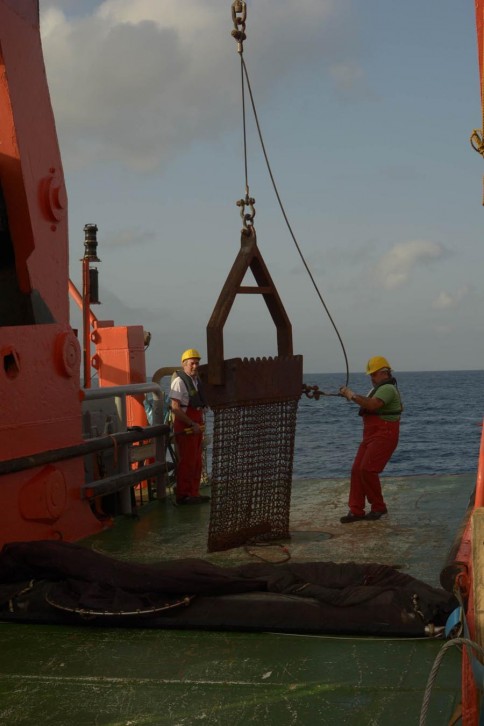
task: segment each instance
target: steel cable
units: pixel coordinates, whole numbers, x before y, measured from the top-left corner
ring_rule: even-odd
[[[333,318],[313,276],[291,226],[279,193],[271,167],[263,138],[247,69],[242,53],[240,53],[241,65],[242,92],[243,128],[246,192],[247,198],[249,193],[248,178],[247,147],[246,119],[245,100],[245,93],[244,76],[246,80],[252,108],[260,142],[267,168],[278,203],[289,232],[318,297],[329,319],[338,338],[345,359],[346,377],[345,385],[347,386],[349,381],[349,365],[346,350],[341,336],[337,326]]]
[[[431,693],[439,669],[445,653],[454,645],[465,645],[475,650],[482,657],[484,654],[484,649],[478,644],[467,638],[459,637],[448,641],[445,643],[437,655],[428,678],[424,695],[419,722],[419,726],[425,726],[426,722]]]

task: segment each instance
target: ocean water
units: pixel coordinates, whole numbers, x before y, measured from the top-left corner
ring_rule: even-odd
[[[484,371],[450,371],[446,372],[415,372],[395,373],[404,404],[401,424],[399,445],[383,475],[408,475],[476,472],[477,467],[484,409]],[[352,462],[361,438],[362,425],[357,406],[340,397],[322,397],[317,401],[303,396],[299,402],[294,459],[294,478],[348,477]],[[345,374],[304,374],[304,382],[309,385],[318,385],[322,391],[334,393],[345,383]],[[351,374],[348,386],[355,392],[366,394],[371,387],[369,379],[365,374]]]
[[[398,446],[382,476],[395,475],[473,473],[477,471],[478,459],[484,410],[484,370],[475,371],[411,372],[395,373],[404,404]],[[352,462],[361,438],[362,422],[356,405],[341,397],[323,396],[317,401],[303,395],[299,401],[296,434],[293,473],[293,479],[349,477]],[[304,383],[317,386],[324,392],[337,393],[340,386],[345,384],[345,374],[303,374]],[[350,374],[349,387],[356,392],[365,394],[371,389],[370,378],[364,374]],[[212,434],[212,414],[207,414],[207,433]],[[207,450],[209,470],[211,467],[211,445]],[[169,390],[169,380],[161,382],[164,390]]]

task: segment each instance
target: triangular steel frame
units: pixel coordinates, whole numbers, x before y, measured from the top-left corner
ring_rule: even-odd
[[[224,385],[224,352],[223,329],[236,297],[239,294],[262,294],[277,331],[277,347],[279,356],[293,356],[292,327],[281,300],[257,244],[255,229],[251,227],[247,230],[242,230],[241,241],[241,247],[222,289],[206,329],[207,335],[208,383],[214,385]],[[256,281],[257,286],[242,286],[241,284],[248,269],[250,269]]]

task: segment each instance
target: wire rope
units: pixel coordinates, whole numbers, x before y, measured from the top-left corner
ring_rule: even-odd
[[[474,650],[482,657],[484,654],[484,649],[477,643],[467,638],[461,637],[457,637],[445,643],[438,653],[430,672],[426,686],[420,715],[419,726],[425,726],[427,722],[427,714],[429,706],[431,693],[436,677],[444,656],[449,649],[454,646],[465,645]]]
[[[252,108],[260,142],[267,168],[276,197],[288,230],[319,299],[330,321],[340,343],[345,362],[346,376],[346,381],[345,385],[347,386],[349,381],[349,365],[346,350],[341,335],[337,326],[322,295],[306,260],[294,233],[285,210],[272,170],[266,149],[261,129],[253,95],[248,72],[242,53],[240,53],[241,65],[242,91],[243,132],[244,144],[244,157],[245,171],[246,193],[248,197],[248,173],[247,150],[246,114],[245,103],[245,90],[244,77],[246,81]]]

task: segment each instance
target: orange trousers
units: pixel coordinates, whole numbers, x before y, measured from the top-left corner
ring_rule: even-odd
[[[176,441],[178,459],[176,477],[177,481],[176,490],[176,498],[180,499],[184,497],[195,497],[199,495],[200,482],[202,471],[202,453],[203,433],[185,433],[186,424],[175,419],[174,424],[174,430]],[[186,412],[190,419],[199,425],[203,425],[203,411],[188,406]]]
[[[371,510],[377,512],[386,512],[387,508],[383,498],[379,475],[383,470],[390,459],[398,444],[400,421],[385,421],[377,415],[363,416],[363,439],[359,447],[352,466],[349,500],[349,509],[354,515],[361,516],[365,514],[365,499],[371,506]]]

